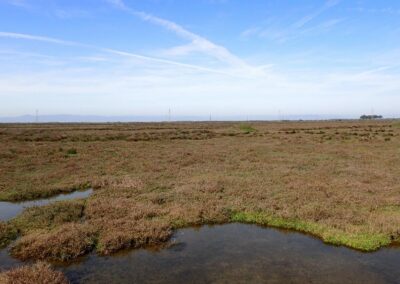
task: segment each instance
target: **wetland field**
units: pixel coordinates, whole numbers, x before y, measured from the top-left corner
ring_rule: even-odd
[[[344,120],[340,121],[247,122],[116,123],[98,124],[0,124],[0,283],[200,283],[266,283],[399,283],[400,241],[400,120]]]

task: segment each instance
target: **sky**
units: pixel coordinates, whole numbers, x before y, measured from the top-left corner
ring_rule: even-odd
[[[14,116],[34,114],[37,109],[42,114],[54,114],[123,116],[128,115],[147,116],[167,114],[170,108],[174,116],[243,116],[323,115],[343,117],[358,117],[362,114],[379,114],[389,117],[400,116],[400,0],[301,0],[62,0],[0,0],[0,116]]]

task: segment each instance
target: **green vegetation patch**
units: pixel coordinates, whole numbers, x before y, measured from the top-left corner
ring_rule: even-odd
[[[381,247],[389,245],[392,241],[390,237],[384,234],[356,233],[358,234],[347,234],[343,232],[331,234],[328,230],[328,233],[323,235],[322,238],[326,243],[337,245],[344,245],[356,249],[364,251],[375,251]]]
[[[239,127],[241,131],[242,131],[246,134],[250,134],[251,133],[256,132],[256,129],[251,126],[252,125],[246,124],[241,124]]]
[[[364,251],[373,251],[378,249],[383,246],[389,245],[392,242],[391,237],[383,234],[357,233],[349,233],[336,230],[330,229],[325,226],[316,223],[297,220],[298,219],[286,219],[279,217],[275,217],[264,213],[244,212],[236,212],[231,217],[232,222],[253,223],[268,226],[299,231],[302,232],[311,234],[320,238],[327,243],[335,245],[343,245],[352,248]]]
[[[68,149],[67,152],[67,156],[73,156],[77,155],[78,152],[77,151],[75,148],[70,148],[72,149]]]
[[[388,206],[383,206],[379,208],[379,211],[384,213],[391,214],[396,213],[394,214],[399,213],[400,215],[400,206],[398,205],[386,205]]]

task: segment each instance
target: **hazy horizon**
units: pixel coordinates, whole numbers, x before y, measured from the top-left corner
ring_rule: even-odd
[[[289,121],[310,120],[314,121],[323,120],[348,120],[359,119],[360,116],[321,115],[298,115],[294,114],[290,115],[281,114],[279,115],[256,115],[244,116],[240,115],[222,116],[195,116],[175,115],[171,114],[171,116],[165,115],[149,115],[145,116],[135,115],[118,116],[86,115],[72,115],[68,114],[48,115],[27,115],[4,117],[0,117],[0,123],[58,123],[86,123],[129,122],[180,122],[191,121],[195,122],[214,121]],[[387,116],[382,119],[399,119],[395,116]]]
[[[38,109],[41,114],[52,115],[128,116],[166,116],[171,108],[175,117],[247,117],[263,115],[277,118],[281,115],[343,117],[356,118],[363,114],[378,114],[387,117],[400,117],[400,1],[381,1],[307,0],[299,2],[253,0],[250,5],[247,1],[213,0],[185,1],[181,0],[138,1],[128,0],[68,1],[0,0],[0,117],[14,117],[32,114]]]

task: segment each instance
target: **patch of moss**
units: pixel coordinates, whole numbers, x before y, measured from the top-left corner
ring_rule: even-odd
[[[316,223],[298,220],[296,219],[286,219],[265,214],[266,213],[248,212],[234,212],[231,217],[231,222],[253,223],[268,226],[298,231],[311,234],[322,239],[324,242],[335,245],[343,245],[352,248],[364,251],[373,251],[378,249],[383,246],[389,245],[391,242],[391,237],[383,234],[357,233],[353,233],[353,234],[336,230],[330,229],[325,226]]]
[[[339,233],[330,234],[328,230],[328,233],[322,236],[324,242],[336,245],[343,245],[352,248],[364,251],[374,251],[384,246],[388,245],[392,242],[390,237],[383,234],[371,234],[367,233],[347,234],[343,232]]]

